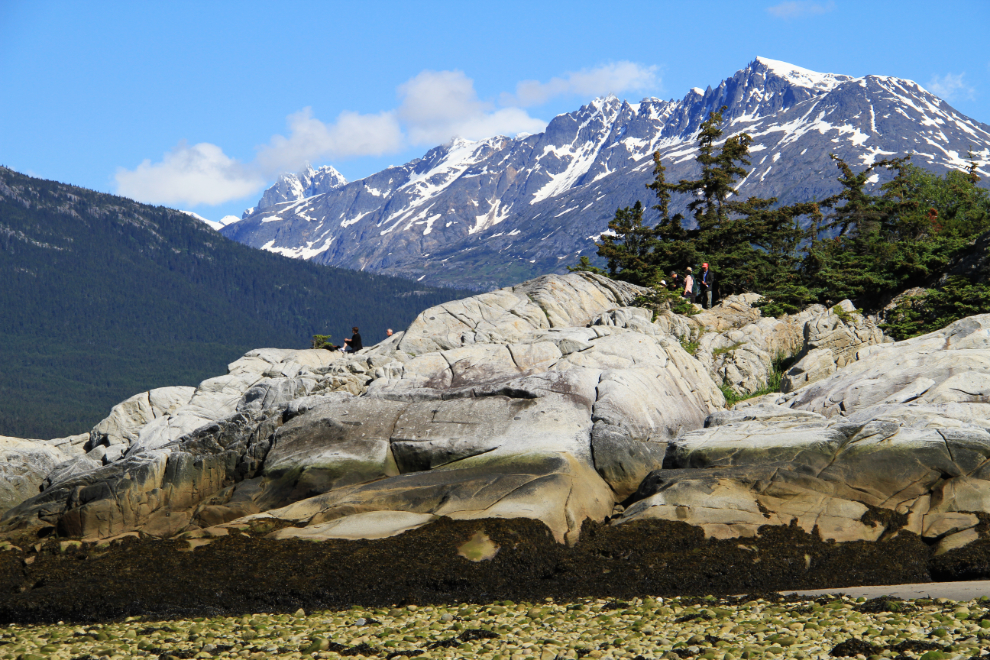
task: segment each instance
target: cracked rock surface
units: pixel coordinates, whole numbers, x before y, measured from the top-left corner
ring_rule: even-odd
[[[354,355],[317,350],[257,349],[231,364],[227,373],[190,388],[164,388],[136,395],[119,405],[88,434],[50,441],[4,439],[9,479],[1,530],[11,537],[53,534],[97,541],[135,533],[161,538],[182,535],[201,543],[268,520],[273,540],[381,539],[448,519],[525,518],[541,522],[559,543],[575,544],[586,520],[619,527],[642,520],[681,521],[717,539],[750,538],[768,526],[793,526],[826,541],[879,541],[911,534],[945,554],[981,539],[980,517],[990,511],[990,316],[970,317],[928,336],[894,344],[846,301],[828,311],[818,306],[781,319],[763,319],[751,295],[736,296],[690,318],[635,307],[640,288],[592,274],[554,275],[425,310],[407,330]],[[766,386],[775,359],[783,353],[801,358],[788,377],[794,390],[745,401],[726,411],[720,385],[751,393]],[[683,347],[693,340],[694,356]]]

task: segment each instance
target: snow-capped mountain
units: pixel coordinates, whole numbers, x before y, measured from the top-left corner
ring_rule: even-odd
[[[914,82],[883,76],[854,77],[818,73],[769,59],[759,58],[714,88],[694,88],[681,100],[646,99],[634,105],[613,97],[597,99],[577,111],[555,117],[543,133],[513,138],[495,137],[475,142],[458,139],[400,167],[392,167],[363,179],[309,194],[301,176],[285,175],[242,220],[221,230],[224,235],[252,246],[326,264],[399,275],[430,282],[489,288],[560,270],[595,251],[593,241],[604,231],[616,208],[642,200],[648,207],[655,201],[644,187],[652,178],[652,152],[661,151],[670,181],[696,176],[696,132],[709,113],[725,104],[726,136],[745,131],[753,137],[750,172],[740,187],[740,196],[778,197],[782,203],[820,199],[837,190],[831,152],[860,167],[884,157],[913,153],[915,164],[938,171],[964,167],[970,148],[983,162],[981,174],[990,176],[990,127],[964,116]]]
[[[257,206],[249,209],[245,212],[244,217],[254,212],[282,203],[291,202],[321,194],[327,193],[346,184],[346,179],[337,170],[330,166],[323,166],[316,170],[311,167],[298,174],[290,173],[281,174],[275,184],[266,190]]]

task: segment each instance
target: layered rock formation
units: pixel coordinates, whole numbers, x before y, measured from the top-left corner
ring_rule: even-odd
[[[213,526],[258,513],[295,522],[300,530],[282,530],[282,535],[333,535],[340,518],[363,516],[365,534],[380,534],[380,526],[413,525],[435,517],[531,517],[544,521],[559,540],[575,539],[583,519],[603,520],[612,513],[615,502],[632,494],[649,471],[662,466],[665,444],[686,430],[702,427],[706,416],[723,406],[722,394],[702,366],[684,351],[677,340],[653,326],[646,311],[628,307],[640,290],[593,275],[554,276],[426,310],[404,333],[352,357],[317,351],[255,350],[229,366],[229,374],[208,380],[192,391],[174,387],[137,396],[121,404],[89,434],[87,455],[49,480],[43,492],[7,512],[4,523],[9,531],[54,527],[63,535],[104,538],[135,530],[160,535]]]
[[[670,444],[662,471],[655,471],[640,485],[635,501],[616,522],[646,517],[683,520],[702,526],[708,534],[723,537],[755,534],[760,525],[792,523],[838,541],[880,538],[887,530],[903,529],[940,542],[942,550],[976,538],[977,513],[990,513],[990,435],[988,431],[990,391],[990,314],[964,319],[936,333],[897,343],[878,344],[858,351],[856,360],[824,379],[788,394],[764,396],[753,404],[710,416],[707,429],[687,433]]]
[[[2,449],[17,476],[5,495],[4,533],[106,538],[126,533],[211,537],[263,521],[276,523],[275,538],[378,538],[425,525],[442,516],[458,519],[526,517],[541,520],[559,542],[575,542],[585,519],[623,524],[648,517],[685,521],[719,538],[756,535],[762,525],[796,525],[837,541],[874,540],[901,533],[917,533],[949,549],[975,538],[979,513],[990,513],[990,317],[968,318],[934,334],[894,344],[847,303],[778,319],[761,318],[753,296],[736,297],[689,318],[635,307],[639,288],[591,274],[552,276],[428,309],[404,332],[352,356],[318,350],[257,349],[230,365],[228,374],[202,382],[198,388],[163,388],[129,398],[88,434],[58,441],[9,441]],[[725,410],[721,386],[750,393],[765,388],[778,355],[800,358],[784,379],[791,391],[769,394]]]

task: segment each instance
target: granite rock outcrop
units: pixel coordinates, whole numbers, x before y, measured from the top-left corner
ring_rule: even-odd
[[[642,289],[592,274],[577,273],[540,279],[425,310],[407,330],[354,355],[317,350],[257,349],[229,365],[228,373],[191,388],[165,388],[137,395],[120,404],[88,434],[52,441],[3,439],[8,471],[1,532],[103,539],[134,532],[158,536],[210,537],[255,524],[273,524],[276,539],[381,538],[448,518],[524,517],[542,521],[558,542],[575,542],[586,519],[620,525],[651,517],[686,522],[717,538],[754,536],[766,525],[794,525],[834,541],[879,541],[897,534],[916,533],[946,551],[977,539],[980,516],[990,512],[990,315],[967,318],[935,333],[895,344],[847,302],[831,309],[816,307],[779,319],[761,317],[755,296],[738,296],[688,318],[635,306]],[[765,389],[782,354],[799,358],[784,378],[790,389],[743,401],[727,410],[720,386],[750,393]]]

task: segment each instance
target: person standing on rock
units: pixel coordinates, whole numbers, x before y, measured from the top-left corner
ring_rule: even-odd
[[[682,282],[675,271],[671,271],[670,276],[670,282],[668,286],[669,289],[675,291],[680,291]]]
[[[711,309],[712,305],[715,279],[713,274],[709,267],[709,263],[702,263],[702,272],[699,278],[700,291],[702,296],[702,303],[706,309]]]
[[[344,339],[345,346],[340,350],[346,353],[355,353],[362,350],[363,346],[361,337],[359,333],[359,328],[355,326],[356,327],[352,327],[353,336],[349,339]]]
[[[684,286],[683,297],[687,298],[693,304],[695,301],[695,285],[692,268],[688,267],[686,270],[686,274],[684,280]]]

